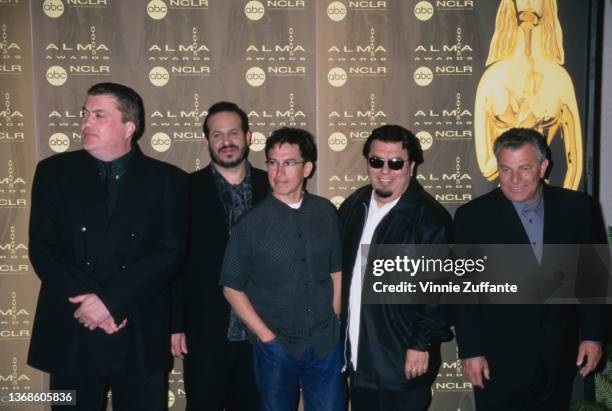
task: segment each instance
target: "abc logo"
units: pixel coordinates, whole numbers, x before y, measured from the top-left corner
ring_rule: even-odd
[[[156,66],[150,70],[149,75],[149,79],[152,84],[158,87],[162,87],[168,83],[170,77],[168,72],[165,68],[160,66]]]
[[[347,141],[348,141],[346,137],[343,133],[339,132],[334,132],[329,136],[328,140],[328,144],[330,148],[334,151],[339,152],[345,149],[347,145]]]
[[[426,86],[430,84],[432,82],[433,78],[433,72],[427,67],[424,66],[417,68],[414,74],[414,79],[417,85],[422,86]]]
[[[346,83],[347,79],[347,74],[345,70],[339,67],[333,67],[328,73],[328,81],[332,86],[336,87],[340,87],[344,85]]]
[[[68,76],[66,71],[63,67],[59,66],[50,66],[46,73],[46,78],[49,83],[54,86],[59,86],[63,85],[66,81]]]
[[[255,1],[250,1],[246,4],[244,9],[246,17],[251,20],[255,21],[260,20],[263,16],[265,12],[264,6],[261,2],[253,0]]]
[[[151,140],[151,144],[152,148],[158,152],[164,152],[169,149],[171,145],[171,141],[170,137],[166,134],[162,132],[158,132],[152,136]]]
[[[345,200],[344,197],[340,196],[335,196],[330,199],[330,200],[333,205],[337,207],[338,209],[343,202]]]
[[[64,10],[64,5],[61,0],[45,0],[43,4],[43,10],[45,14],[49,17],[54,18],[58,18],[63,14]]]
[[[415,5],[414,12],[416,18],[422,21],[426,21],[430,19],[434,14],[434,10],[432,4],[428,1],[420,1]]]
[[[259,67],[255,66],[248,69],[246,73],[246,80],[248,84],[254,87],[258,87],[262,85],[265,81],[266,77],[264,70]]]
[[[333,21],[337,22],[343,20],[346,16],[347,12],[347,8],[342,2],[338,1],[334,1],[328,5],[327,10],[327,14],[329,18]]]
[[[59,153],[67,151],[70,145],[70,139],[66,134],[62,133],[55,133],[50,137],[49,142],[49,146],[53,152]]]
[[[161,0],[151,0],[147,5],[146,9],[148,14],[152,19],[159,20],[163,19],[166,16],[168,9],[165,3]]]
[[[431,147],[433,143],[433,139],[432,135],[428,132],[424,131],[419,131],[421,132],[416,133],[416,137],[419,139],[422,150],[427,150]]]
[[[258,152],[264,149],[266,141],[266,138],[262,133],[258,132],[253,132],[251,136],[251,138],[250,149],[253,151]]]

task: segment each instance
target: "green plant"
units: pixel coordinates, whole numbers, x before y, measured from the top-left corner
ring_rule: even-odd
[[[573,401],[569,407],[569,411],[608,411],[604,405],[592,402],[593,401]]]
[[[603,371],[595,375],[595,393],[596,401],[573,401],[570,406],[569,411],[608,411],[612,410],[612,344],[609,344],[607,348],[607,364]],[[612,232],[612,228],[608,227],[611,232]]]

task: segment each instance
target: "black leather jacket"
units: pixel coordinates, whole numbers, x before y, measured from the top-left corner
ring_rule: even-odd
[[[392,390],[406,390],[426,384],[431,384],[436,377],[440,362],[439,342],[448,340],[452,336],[445,316],[438,305],[361,305],[358,368],[355,374],[350,375],[355,385],[368,388]],[[371,244],[448,244],[451,220],[447,211],[427,193],[423,189],[416,179],[412,179],[408,189],[375,229]],[[369,185],[358,190],[346,199],[340,208],[341,235],[343,244],[341,337],[345,347],[345,366],[351,360],[347,332],[349,293],[354,263],[365,222],[373,187]],[[408,381],[404,375],[405,353],[408,348],[430,353],[428,371],[425,375]]]

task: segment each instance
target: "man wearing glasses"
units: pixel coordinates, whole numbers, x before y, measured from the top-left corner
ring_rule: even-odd
[[[367,161],[368,176],[371,184],[359,189],[344,201],[340,209],[340,225],[343,248],[342,281],[342,339],[345,343],[345,366],[349,369],[351,407],[353,411],[392,411],[396,410],[425,411],[430,401],[430,387],[436,376],[440,361],[439,343],[451,337],[447,324],[437,305],[361,305],[362,290],[361,244],[447,244],[451,221],[445,209],[426,193],[414,177],[416,166],[423,162],[423,153],[418,139],[408,129],[395,125],[385,125],[374,130],[365,142],[363,154]]]
[[[296,410],[298,386],[301,386],[306,410],[344,411],[345,396],[341,376],[341,347],[338,341],[339,327],[341,246],[335,209],[329,201],[304,191],[306,179],[314,172],[317,154],[312,135],[303,129],[283,128],[273,132],[266,142],[265,150],[269,181],[272,192],[238,222],[231,234],[223,265],[220,284],[224,286],[224,293],[233,309],[250,331],[256,381],[261,397],[263,410]]]

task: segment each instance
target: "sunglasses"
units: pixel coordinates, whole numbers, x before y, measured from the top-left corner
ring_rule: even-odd
[[[405,162],[410,161],[399,158],[393,158],[386,161],[389,169],[396,171],[403,168]],[[380,169],[384,167],[385,161],[384,159],[374,156],[368,158],[369,166],[375,169]]]

